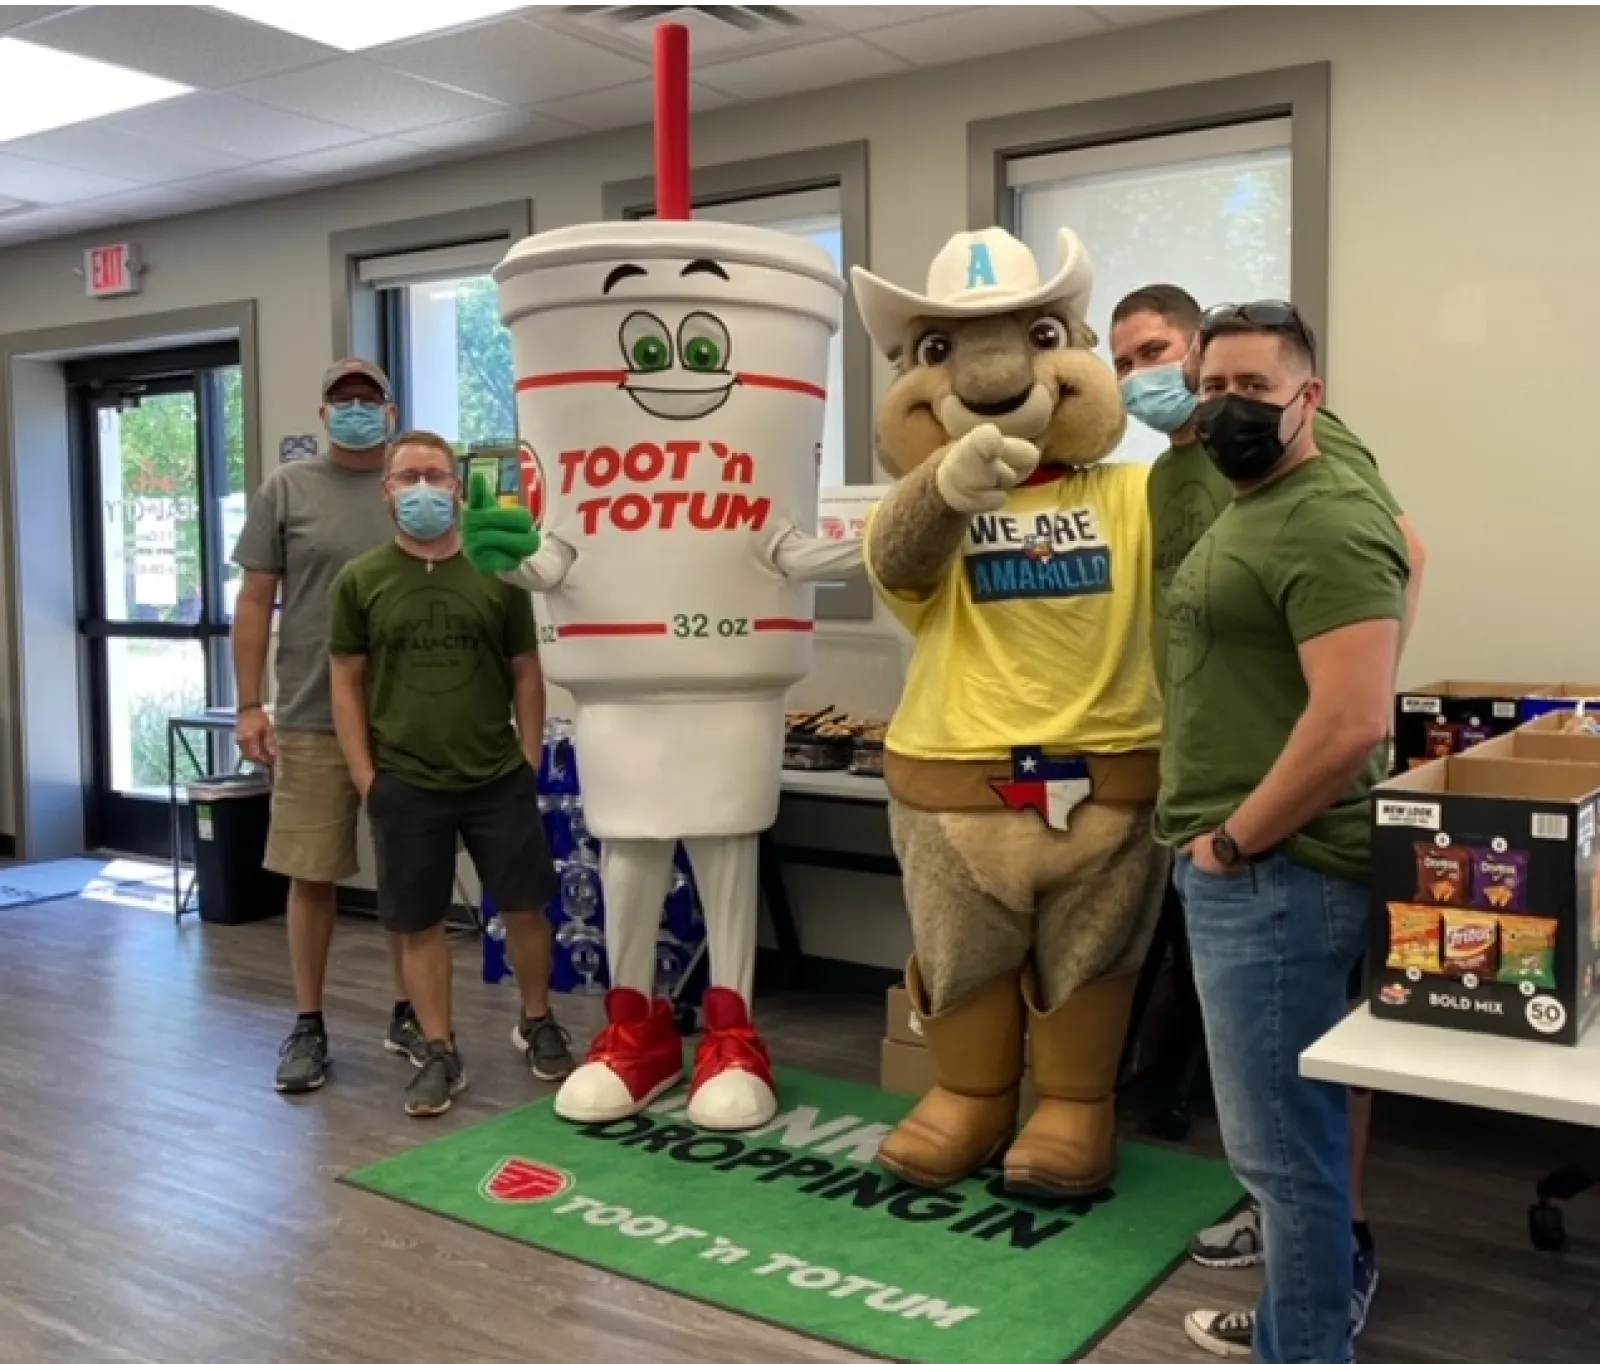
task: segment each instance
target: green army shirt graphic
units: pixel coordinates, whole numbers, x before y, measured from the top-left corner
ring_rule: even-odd
[[[378,768],[417,786],[433,789],[465,789],[503,778],[525,760],[512,721],[515,657],[536,652],[538,637],[527,592],[479,574],[462,554],[431,565],[390,544],[353,562],[335,583],[329,648],[333,654],[366,656],[369,717]]]

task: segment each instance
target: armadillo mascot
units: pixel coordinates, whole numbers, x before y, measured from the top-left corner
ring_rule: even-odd
[[[1116,1172],[1113,1090],[1137,978],[1161,905],[1168,861],[1151,836],[1151,813],[1158,786],[1159,709],[1151,653],[1152,570],[1144,466],[1102,462],[1118,447],[1126,421],[1117,384],[1086,321],[1091,266],[1077,237],[1062,232],[1060,268],[1044,279],[1029,249],[1002,230],[958,235],[936,257],[921,295],[856,270],[854,292],[867,331],[898,369],[876,419],[880,460],[899,478],[868,524],[867,563],[879,596],[915,639],[905,692],[885,740],[892,832],[904,873],[915,951],[906,978],[933,1063],[936,1086],[882,1146],[879,1161],[910,1182],[936,1188],[960,1181],[1003,1152],[1007,1188],[1049,1198],[1099,1191]],[[1016,1135],[1026,1039],[1039,1108]]]
[[[557,1113],[577,1123],[634,1115],[684,1078],[683,1047],[668,1000],[654,996],[657,935],[679,840],[685,842],[705,911],[711,981],[686,1116],[715,1131],[747,1130],[769,1121],[778,1109],[772,1068],[750,1014],[757,932],[758,834],[777,819],[786,691],[811,668],[814,585],[859,571],[861,545],[817,539],[818,473],[830,340],[840,325],[843,285],[825,251],[807,240],[761,229],[698,220],[579,225],[523,240],[496,270],[503,319],[512,332],[530,509],[471,506],[464,519],[466,552],[479,567],[538,594],[547,677],[572,693],[587,824],[599,840],[611,975],[606,1026],[556,1098]]]

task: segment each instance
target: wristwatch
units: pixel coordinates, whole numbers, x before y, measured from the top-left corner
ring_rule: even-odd
[[[1247,860],[1239,846],[1224,827],[1213,834],[1211,840],[1212,852],[1219,865],[1226,869],[1232,869]]]

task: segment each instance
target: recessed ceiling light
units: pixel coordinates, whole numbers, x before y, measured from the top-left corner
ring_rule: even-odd
[[[238,2],[214,4],[210,7],[348,52],[354,52],[462,26],[483,19],[525,8],[525,4],[491,0],[388,0],[384,3],[331,3],[326,0],[242,0]]]
[[[191,92],[191,87],[133,70],[12,38],[0,38],[0,111],[0,143],[137,108]]]

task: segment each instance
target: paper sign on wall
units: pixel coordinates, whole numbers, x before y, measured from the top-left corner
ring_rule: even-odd
[[[871,512],[889,491],[892,485],[863,485],[822,489],[820,498],[818,535],[825,539],[840,540],[860,538],[865,534],[866,522]]]

